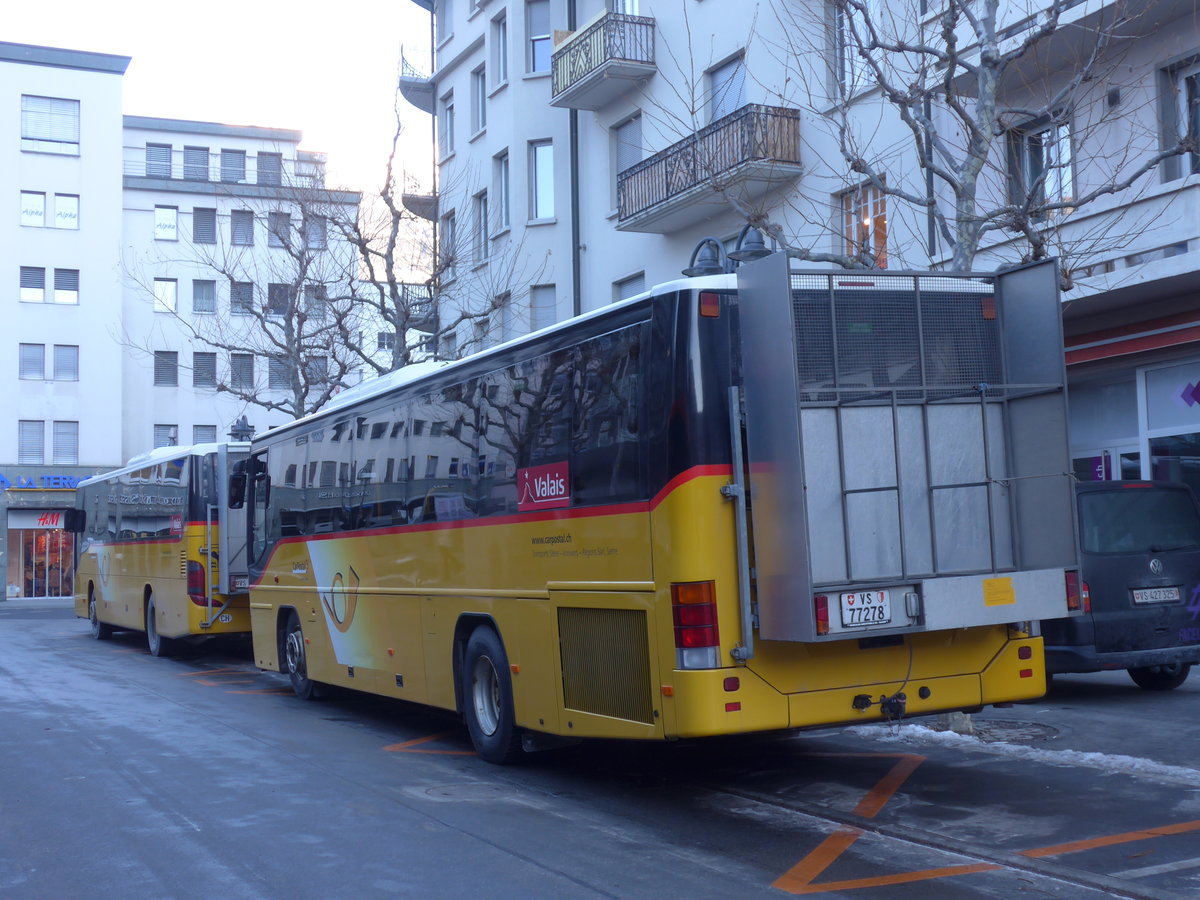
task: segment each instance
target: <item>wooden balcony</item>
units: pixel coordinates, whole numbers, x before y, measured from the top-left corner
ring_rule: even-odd
[[[655,30],[653,18],[607,13],[569,38],[552,56],[552,107],[597,110],[619,97],[640,81],[647,79],[657,71],[654,55]]]

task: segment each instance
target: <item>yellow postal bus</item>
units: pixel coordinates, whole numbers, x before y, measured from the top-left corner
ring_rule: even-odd
[[[134,459],[123,468],[83,481],[77,489],[73,530],[79,533],[74,595],[76,615],[90,619],[92,635],[99,640],[107,639],[114,630],[145,630],[149,651],[156,656],[169,655],[180,642],[195,643],[213,635],[249,632],[248,577],[245,567],[244,517],[236,515],[230,523],[227,507],[220,501],[232,465],[247,457],[248,443],[215,443],[161,448]]]
[[[329,683],[462,712],[478,753],[497,763],[568,738],[668,739],[896,718],[1035,697],[1044,691],[1043,651],[1036,620],[1069,615],[1079,606],[1057,294],[1051,266],[994,277],[801,272],[784,253],[725,275],[679,281],[452,364],[416,366],[348,391],[323,411],[258,436],[231,490],[247,509],[254,653],[261,669],[284,671],[303,698]]]

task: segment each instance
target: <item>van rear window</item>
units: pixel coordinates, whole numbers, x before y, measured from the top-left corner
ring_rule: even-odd
[[[1086,552],[1098,553],[1160,552],[1200,546],[1200,513],[1189,492],[1175,489],[1142,488],[1080,493],[1080,525],[1082,549]]]

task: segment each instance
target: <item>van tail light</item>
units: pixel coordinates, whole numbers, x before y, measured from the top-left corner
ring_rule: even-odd
[[[670,586],[676,651],[678,667],[686,669],[717,668],[720,641],[715,600],[715,582],[702,582],[674,583]]]
[[[1091,612],[1089,587],[1086,582],[1082,582],[1077,571],[1067,571],[1065,575],[1067,608],[1071,611]]]
[[[208,606],[206,573],[202,564],[196,561],[188,561],[187,566],[187,592],[192,602],[197,605]]]
[[[827,595],[814,595],[814,610],[816,629],[817,635],[825,635],[829,633],[829,618],[828,599]]]

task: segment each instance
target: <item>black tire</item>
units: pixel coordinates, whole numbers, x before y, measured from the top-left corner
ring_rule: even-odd
[[[89,591],[89,619],[92,637],[96,640],[102,641],[110,639],[114,630],[111,625],[99,621],[96,601],[93,592]]]
[[[496,764],[510,764],[523,755],[520,729],[515,724],[511,679],[506,652],[498,634],[489,626],[480,626],[471,634],[464,654],[462,676],[465,719],[472,742],[480,758]]]
[[[1177,688],[1184,683],[1188,676],[1191,668],[1190,664],[1177,663],[1173,664],[1135,668],[1130,668],[1128,672],[1132,680],[1140,687],[1147,690],[1162,691],[1168,691]]]
[[[162,658],[173,655],[176,644],[174,640],[164,637],[158,632],[156,618],[156,607],[152,594],[147,598],[145,613],[145,627],[148,650],[152,656]]]
[[[293,610],[289,614],[281,643],[281,669],[288,674],[293,690],[297,697],[304,700],[313,700],[319,696],[318,683],[308,677],[305,645],[302,628],[297,613]]]

